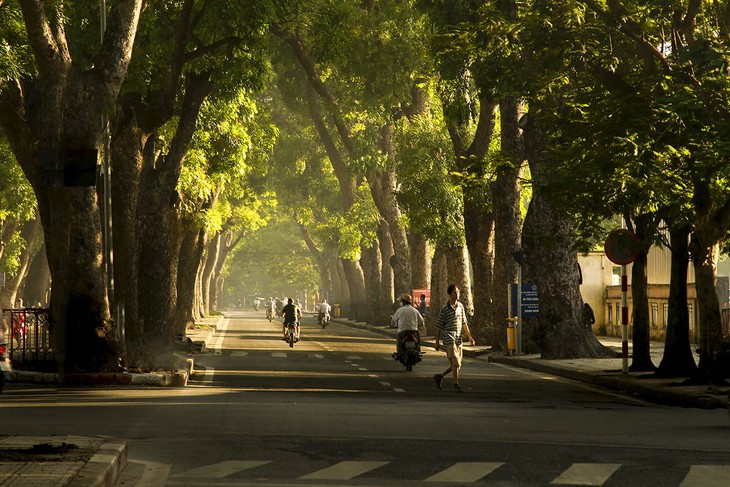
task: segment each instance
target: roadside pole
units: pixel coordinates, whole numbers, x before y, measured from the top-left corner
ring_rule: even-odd
[[[621,314],[622,336],[622,372],[627,375],[629,370],[628,361],[628,326],[629,318],[628,295],[628,282],[627,265],[633,262],[638,258],[640,250],[640,242],[637,236],[632,231],[622,228],[613,231],[608,235],[605,241],[604,246],[607,258],[613,263],[621,266],[621,283],[622,303]]]
[[[627,267],[624,263],[622,267],[621,283],[622,301],[621,324],[622,322],[622,373],[627,374],[629,370],[628,361],[628,310],[628,282]]]

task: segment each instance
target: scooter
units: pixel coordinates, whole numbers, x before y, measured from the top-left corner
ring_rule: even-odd
[[[422,360],[422,354],[419,349],[420,342],[418,333],[414,330],[407,331],[400,340],[402,346],[398,348],[403,351],[399,352],[393,353],[394,360],[397,360],[403,364],[408,372],[412,371],[413,366]]]
[[[289,344],[290,348],[293,348],[295,342],[299,341],[299,337],[298,337],[296,332],[297,326],[297,322],[291,322],[287,324],[286,342]]]
[[[328,313],[319,313],[318,318],[318,324],[323,328],[321,329],[325,329],[330,322],[330,314]]]

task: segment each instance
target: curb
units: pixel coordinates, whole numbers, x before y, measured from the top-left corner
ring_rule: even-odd
[[[542,372],[598,386],[637,397],[650,402],[670,406],[706,409],[721,409],[728,408],[727,400],[720,397],[704,394],[697,395],[684,393],[680,391],[675,391],[665,386],[661,387],[654,387],[632,378],[625,378],[621,375],[603,374],[593,374],[566,368],[554,366],[543,361],[521,359],[517,357],[495,356],[490,356],[487,361]]]
[[[125,467],[127,463],[127,444],[126,440],[114,438],[107,438],[97,451],[81,469],[78,473],[66,486],[69,487],[110,487],[114,485],[120,473]]]

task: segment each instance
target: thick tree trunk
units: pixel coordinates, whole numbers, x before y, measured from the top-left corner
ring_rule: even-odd
[[[469,324],[472,334],[479,343],[491,343],[494,335],[492,318],[493,314],[493,244],[494,214],[483,206],[476,197],[464,199],[464,223],[469,259],[472,265],[474,279],[473,288],[473,314]]]
[[[469,254],[465,244],[460,246],[444,246],[444,253],[446,257],[447,269],[447,286],[455,283],[461,292],[459,300],[464,306],[471,322],[474,311],[474,306],[469,268]]]
[[[387,223],[393,248],[393,256],[391,260],[393,268],[395,294],[410,293],[412,288],[412,274],[409,244],[400,208],[395,198],[396,190],[396,177],[394,160],[393,135],[393,124],[387,124],[381,131],[381,147],[391,164],[387,169],[380,171],[371,171],[368,178],[372,196],[380,215]]]
[[[409,237],[409,241],[411,258],[412,280],[413,288],[422,289],[426,289],[430,288],[431,276],[431,250],[429,242],[423,235],[417,232],[410,232]]]
[[[520,100],[507,96],[500,102],[501,148],[509,163],[498,169],[496,179],[492,186],[494,219],[494,256],[493,301],[491,321],[485,343],[490,343],[495,349],[506,348],[506,319],[509,313],[509,308],[507,288],[511,283],[516,283],[519,267],[511,254],[521,247],[522,218],[521,213],[521,181],[524,163],[524,154],[518,122],[524,110]]]
[[[694,234],[691,243],[691,250],[695,271],[695,284],[697,296],[699,344],[699,361],[698,368],[701,375],[698,379],[716,384],[723,384],[726,371],[721,369],[721,363],[717,358],[720,352],[723,338],[722,323],[716,285],[716,265],[719,255],[719,247],[716,243],[705,248]]]
[[[186,330],[194,325],[197,314],[195,304],[198,272],[205,247],[206,241],[204,230],[190,230],[184,231],[180,249],[177,285],[178,295],[175,317],[176,328],[174,333],[184,336]]]
[[[663,356],[656,374],[661,377],[690,377],[697,369],[691,349],[689,334],[689,318],[687,300],[687,278],[689,259],[688,239],[691,229],[690,225],[670,228],[671,262],[671,269],[667,331]]]
[[[632,363],[628,370],[635,371],[652,371],[657,370],[651,359],[650,346],[650,325],[647,266],[648,251],[654,240],[655,230],[654,219],[652,215],[646,214],[633,218],[633,224],[635,233],[641,242],[641,249],[638,257],[632,265],[631,288],[633,306],[632,325],[633,329],[632,344]]]
[[[347,316],[353,320],[365,320],[368,316],[368,304],[363,271],[359,261],[352,261],[348,259],[339,259],[341,260],[349,292],[350,301]]]
[[[431,288],[430,310],[425,319],[427,331],[427,335],[431,336],[435,334],[435,327],[440,310],[444,306],[448,299],[447,289],[448,283],[447,259],[445,254],[443,244],[437,243],[435,248],[431,266]]]
[[[381,326],[386,326],[390,324],[390,318],[393,312],[393,306],[395,302],[394,283],[393,269],[390,263],[390,259],[393,254],[393,248],[386,222],[381,221],[378,227],[378,240],[380,248],[381,260],[381,283],[377,306],[375,313],[375,324]]]
[[[344,260],[336,256],[335,256],[333,265],[336,270],[336,296],[333,305],[338,304],[340,305],[341,316],[349,316],[351,305],[351,300],[350,289],[346,273],[344,267]]]
[[[202,301],[205,316],[209,316],[214,308],[212,303],[214,275],[220,255],[222,236],[222,232],[218,232],[207,246],[207,256],[206,265],[203,271],[202,278]]]
[[[41,245],[37,253],[34,255],[28,270],[24,288],[23,296],[28,306],[39,307],[47,307],[50,294],[50,272],[45,249],[45,245]]]
[[[366,289],[366,301],[367,305],[365,311],[366,314],[359,318],[362,321],[374,324],[381,284],[381,268],[382,262],[377,240],[369,247],[363,249],[361,260],[364,274]]]
[[[19,296],[19,291],[26,278],[31,262],[41,246],[40,241],[42,240],[41,229],[41,223],[39,217],[23,223],[20,233],[20,237],[25,241],[25,246],[18,259],[18,267],[12,275],[6,276],[5,287],[0,289],[0,309],[5,308],[12,308],[17,297],[23,298],[24,302],[24,307],[35,307],[36,303],[29,300],[26,292]]]
[[[140,314],[138,295],[139,291],[139,234],[139,199],[142,170],[145,164],[153,165],[154,154],[150,153],[153,146],[151,134],[141,128],[136,113],[131,104],[123,104],[118,116],[113,122],[113,136],[111,140],[112,180],[112,212],[114,235],[114,262],[115,298],[123,307],[125,318],[124,322],[126,343],[131,346],[125,346],[125,363],[133,367],[139,367],[143,361],[141,357],[152,354],[146,350],[144,325],[145,319]],[[149,142],[148,151],[144,148]]]
[[[583,319],[583,302],[579,288],[579,267],[574,246],[576,238],[573,222],[568,214],[557,211],[546,198],[541,184],[552,165],[543,132],[539,127],[537,117],[531,113],[523,117],[523,125],[526,151],[533,180],[533,193],[523,228],[522,239],[526,265],[523,271],[523,281],[536,283],[539,296],[539,314],[532,338],[540,349],[542,357],[548,359],[587,358],[610,357],[616,355],[596,339],[590,326],[586,326]]]

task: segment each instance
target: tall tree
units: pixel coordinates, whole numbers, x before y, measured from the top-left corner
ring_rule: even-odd
[[[113,369],[118,366],[118,349],[106,293],[106,277],[99,263],[102,259],[100,211],[96,188],[91,186],[69,188],[56,185],[58,163],[65,161],[65,183],[77,183],[72,165],[80,158],[92,159],[101,146],[103,127],[101,122],[114,104],[127,72],[142,4],[142,0],[115,0],[106,14],[108,21],[101,47],[94,40],[100,30],[96,20],[100,17],[94,7],[74,2],[52,4],[30,0],[21,0],[3,7],[3,18],[8,13],[13,18],[20,8],[25,37],[20,37],[17,52],[24,50],[32,54],[32,67],[28,65],[11,80],[3,80],[0,89],[0,123],[5,130],[14,153],[36,193],[46,241],[46,247],[53,284],[50,309],[54,325],[53,336],[61,377],[67,372]]]

